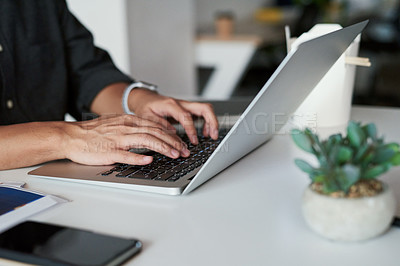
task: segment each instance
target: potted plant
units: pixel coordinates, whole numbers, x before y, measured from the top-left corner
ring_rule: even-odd
[[[378,137],[376,127],[373,123],[365,125],[352,121],[347,126],[347,137],[340,134],[335,134],[322,141],[308,127],[304,130],[294,129],[290,133],[296,145],[303,150],[315,156],[317,168],[302,159],[295,159],[295,164],[311,178],[311,185],[304,191],[302,206],[303,215],[310,228],[319,234],[332,240],[347,241],[354,241],[365,240],[376,236],[386,231],[392,222],[396,207],[396,202],[393,194],[389,186],[381,181],[377,180],[377,177],[389,170],[392,166],[400,165],[400,149],[398,143],[385,143],[382,137]]]

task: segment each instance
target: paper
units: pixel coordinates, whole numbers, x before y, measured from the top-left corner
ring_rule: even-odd
[[[290,123],[296,127],[302,128],[307,127],[315,130],[319,133],[323,133],[323,129],[331,129],[335,132],[331,132],[327,131],[328,135],[332,133],[336,133],[336,130],[341,130],[345,129],[350,118],[351,103],[355,77],[355,73],[356,69],[354,65],[347,65],[345,62],[345,57],[350,56],[354,57],[358,55],[359,44],[360,40],[360,34],[321,80],[297,110]],[[317,24],[308,32],[304,33],[291,44],[291,49],[295,49],[299,45],[304,42],[309,40],[342,28],[339,24]]]
[[[32,216],[61,203],[68,202],[68,200],[52,195],[47,195],[22,188],[23,183],[12,183],[0,183],[0,233]]]

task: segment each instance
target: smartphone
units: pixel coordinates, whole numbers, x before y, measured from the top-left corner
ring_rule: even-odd
[[[0,257],[3,258],[36,265],[69,266],[73,265],[88,266],[119,265],[140,251],[142,247],[142,243],[138,240],[134,239],[126,239],[92,232],[78,229],[49,224],[29,221],[20,224],[0,234]]]

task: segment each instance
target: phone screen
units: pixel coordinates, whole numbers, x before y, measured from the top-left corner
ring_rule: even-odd
[[[20,224],[0,234],[0,257],[30,263],[44,265],[118,265],[139,251],[142,245],[140,241],[132,239],[127,239],[110,236],[77,229],[48,224],[29,221]]]

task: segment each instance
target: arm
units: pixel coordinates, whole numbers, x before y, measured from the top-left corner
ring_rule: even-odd
[[[58,147],[64,143],[62,133],[62,123],[58,122],[43,122],[41,123],[28,123],[5,126],[0,126],[0,170],[29,166],[51,160],[60,159],[63,157],[58,150],[53,147]]]
[[[84,114],[93,111],[92,105],[95,98],[100,94],[104,94],[105,101],[101,100],[99,108],[95,108],[97,114],[123,113],[120,107],[122,103],[118,99],[126,86],[134,81],[126,75],[116,68],[109,55],[106,51],[99,48],[94,45],[92,34],[75,18],[68,9],[64,1],[60,1],[61,5],[60,26],[64,43],[66,62],[68,86],[69,90],[68,95],[69,102],[67,111],[78,120],[82,119]],[[112,94],[106,93],[112,90]]]
[[[68,58],[68,63],[71,75],[70,79],[73,90],[76,91],[74,100],[77,104],[76,108],[69,111],[77,117],[84,112],[91,111],[101,115],[108,114],[119,114],[123,113],[121,103],[123,93],[126,87],[133,80],[116,69],[111,60],[106,52],[94,46],[92,36],[73,16],[64,6],[63,18],[64,34]],[[138,115],[162,124],[168,129],[172,130],[174,129],[165,119],[165,117],[171,117],[178,121],[182,124],[188,135],[193,143],[197,143],[197,136],[191,116],[195,115],[204,117],[206,123],[203,132],[205,136],[210,136],[215,139],[218,135],[218,125],[217,120],[210,105],[195,103],[172,99],[146,90],[134,89],[129,96],[129,107]]]
[[[148,119],[130,115],[119,115],[122,111],[121,102],[122,94],[127,85],[126,83],[115,83],[103,89],[96,97],[91,106],[92,111],[102,115],[99,119],[81,122],[36,122],[4,126],[0,126],[0,170],[29,166],[57,159],[69,159],[78,163],[93,165],[103,165],[112,164],[117,162],[131,164],[147,164],[152,161],[152,157],[128,152],[132,148],[147,148],[173,158],[190,156],[186,147],[176,135],[171,133],[172,126],[163,118],[167,116],[172,116],[183,125],[186,131],[196,135],[191,116],[193,114],[205,117],[207,122],[203,133],[216,138],[219,133],[210,131],[216,129],[218,125],[210,105],[188,102],[165,97],[144,89],[137,89],[131,92],[129,105],[132,109]],[[213,126],[207,126],[208,122]],[[197,139],[191,141],[196,143]]]
[[[99,92],[93,101],[90,108],[92,112],[100,115],[111,114],[123,114],[124,112],[122,106],[122,96],[125,89],[130,83],[118,82],[120,83],[115,83],[108,86]]]
[[[201,115],[199,109],[192,106],[187,107],[185,102],[169,98],[140,89],[132,91],[129,106],[135,106],[134,111],[140,115],[148,116],[149,120],[129,115],[114,115],[122,112],[121,103],[122,92],[131,80],[116,69],[106,53],[94,47],[90,33],[79,24],[68,11],[64,5],[61,9],[63,20],[66,55],[69,75],[68,79],[70,91],[69,100],[69,112],[79,119],[82,114],[91,110],[99,114],[115,114],[84,122],[37,122],[4,126],[0,127],[0,169],[7,169],[28,166],[56,159],[70,159],[78,163],[94,165],[105,164],[112,164],[116,162],[135,164],[148,164],[153,158],[128,152],[130,148],[146,148],[156,151],[173,158],[181,156],[188,156],[189,152],[178,137],[167,130],[173,127],[163,118],[170,115],[182,123],[189,113]],[[193,122],[184,127],[189,134],[194,132]],[[162,122],[162,125],[155,122]]]
[[[78,163],[92,165],[103,165],[112,164],[116,162],[141,165],[151,163],[152,157],[128,152],[132,148],[147,148],[163,154],[172,158],[185,157],[189,156],[189,152],[184,144],[174,135],[168,134],[165,128],[154,122],[130,115],[115,115],[82,122],[36,122],[4,126],[0,126],[0,170],[29,166],[57,159],[70,159]]]

